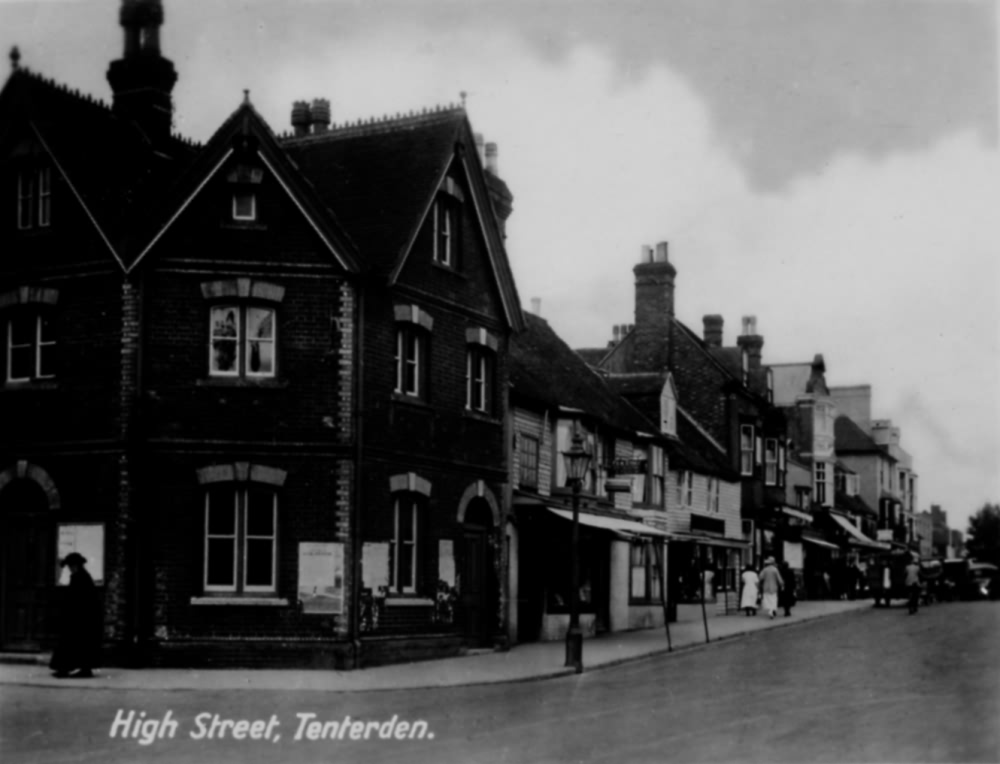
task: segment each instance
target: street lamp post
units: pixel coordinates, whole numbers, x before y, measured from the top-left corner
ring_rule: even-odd
[[[565,665],[574,667],[577,674],[583,671],[582,648],[583,637],[579,622],[579,500],[582,482],[589,466],[591,455],[583,448],[584,439],[577,428],[574,433],[570,450],[563,452],[568,479],[572,486],[572,523],[570,557],[571,572],[570,605],[570,621],[566,636],[566,660]]]

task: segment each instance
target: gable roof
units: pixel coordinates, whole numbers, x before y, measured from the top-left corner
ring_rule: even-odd
[[[464,175],[472,192],[474,212],[479,219],[490,262],[509,324],[521,329],[522,319],[517,292],[491,202],[485,173],[479,161],[472,132],[464,108],[458,107],[337,127],[320,134],[282,137],[281,144],[326,204],[335,210],[366,263],[393,283],[399,274],[449,170]]]
[[[558,336],[545,320],[531,314],[525,314],[525,329],[512,337],[510,345],[510,379],[513,396],[549,407],[575,409],[614,429],[647,434],[658,434],[658,427],[623,399]]]
[[[233,156],[247,155],[262,161],[273,175],[339,264],[349,273],[360,270],[356,247],[344,231],[333,211],[325,206],[308,180],[301,176],[291,159],[284,152],[270,128],[246,97],[243,102],[218,129],[173,191],[170,200],[149,222],[148,240],[128,267],[129,271],[138,264],[201,192],[209,182]]]
[[[578,348],[574,350],[587,364],[594,367],[598,367],[605,356],[606,356],[610,348]]]
[[[890,460],[897,461],[894,457],[881,447],[851,419],[845,415],[841,415],[836,418],[834,425],[835,431],[835,449],[838,455],[843,454],[863,454],[868,453],[881,455]]]
[[[34,136],[43,147],[117,262],[124,269],[129,258],[127,251],[135,220],[161,200],[164,192],[192,161],[197,151],[196,145],[177,137],[172,137],[154,147],[143,132],[133,123],[116,115],[107,104],[20,67],[12,72],[0,94],[0,146],[22,135]]]

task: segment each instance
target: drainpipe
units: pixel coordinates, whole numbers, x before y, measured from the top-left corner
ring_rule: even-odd
[[[364,297],[365,289],[358,278],[358,292],[356,301],[355,342],[354,352],[356,357],[353,413],[354,421],[355,450],[353,479],[354,487],[354,501],[352,507],[350,548],[352,573],[351,610],[349,622],[349,630],[353,654],[353,668],[358,669],[361,665],[360,615],[362,564],[361,555],[362,547],[362,498],[363,432],[364,416],[363,412],[364,392],[364,332],[365,310]]]

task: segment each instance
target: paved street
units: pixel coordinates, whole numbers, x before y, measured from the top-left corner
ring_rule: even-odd
[[[650,658],[576,676],[502,685],[358,693],[258,690],[244,692],[3,686],[0,701],[0,758],[7,764],[25,762],[189,761],[236,762],[425,761],[430,762],[619,761],[1000,761],[1000,679],[996,659],[1000,604],[983,602],[935,605],[910,618],[899,606],[890,610],[865,609],[718,643],[704,649]],[[108,737],[116,716],[124,722],[131,710],[144,720],[170,718],[178,722],[176,734],[141,746],[142,729],[135,740]],[[411,731],[397,722],[427,721],[424,739],[379,740],[380,732],[408,738]],[[192,740],[190,734],[209,733],[214,714],[220,717],[211,739]],[[221,718],[261,722],[237,728],[221,724]],[[337,722],[344,738],[330,724],[309,726],[308,721]],[[394,728],[366,724],[395,718]],[[369,740],[349,740],[351,733],[369,734]],[[335,737],[309,741],[310,733]],[[232,740],[233,732],[242,732],[246,740]]]

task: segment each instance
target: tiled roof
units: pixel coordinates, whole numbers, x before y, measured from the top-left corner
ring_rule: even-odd
[[[466,119],[464,109],[449,109],[423,114],[343,126],[318,135],[285,138],[281,141],[284,148],[328,205],[332,207],[367,261],[386,270],[391,269],[405,251],[422,220],[434,192],[451,162]]]
[[[873,509],[859,496],[849,496],[842,491],[838,490],[835,493],[835,506],[839,509],[861,515],[876,517],[878,513]]]
[[[835,421],[835,448],[838,454],[872,453],[882,455],[894,460],[894,458],[881,448],[851,419],[845,415],[839,415]]]
[[[739,482],[740,477],[730,466],[727,459],[694,423],[687,413],[679,410],[677,420],[677,432],[679,439],[679,446],[672,446],[667,450],[670,457],[670,468],[691,470],[700,474],[716,476],[731,482]]]
[[[37,130],[37,135],[53,156],[57,171],[63,172],[120,259],[128,260],[120,246],[133,222],[162,199],[163,193],[192,161],[199,147],[176,136],[154,147],[136,125],[117,116],[108,105],[90,96],[69,89],[20,67],[12,73],[0,94],[0,114],[4,114],[4,123],[0,127],[0,140],[8,139],[12,132],[26,128],[21,119],[27,120],[27,131]]]
[[[560,406],[579,410],[610,427],[631,432],[656,433],[656,426],[613,391],[600,375],[592,369],[556,334],[545,320],[529,313],[525,314],[526,328],[512,337],[510,348],[510,377],[513,393],[518,398],[552,407]]]
[[[575,352],[589,365],[595,367],[599,365],[601,360],[607,355],[609,348],[606,347],[602,348],[584,348],[576,349]]]

